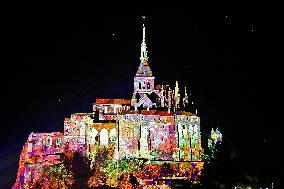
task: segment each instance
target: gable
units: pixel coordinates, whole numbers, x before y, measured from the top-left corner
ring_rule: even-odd
[[[144,96],[139,99],[138,106],[142,105],[141,104],[146,107],[152,107],[154,104],[148,97],[145,93]]]

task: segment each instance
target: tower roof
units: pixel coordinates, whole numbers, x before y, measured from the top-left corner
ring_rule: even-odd
[[[136,76],[141,77],[150,77],[152,76],[152,72],[149,66],[148,62],[148,58],[149,58],[147,54],[148,50],[147,52],[146,39],[145,41],[146,36],[145,31],[145,26],[143,22],[143,36],[141,46],[141,47],[140,64],[137,71]],[[142,17],[145,19],[145,16]]]

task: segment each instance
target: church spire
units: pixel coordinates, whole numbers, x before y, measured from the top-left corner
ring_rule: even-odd
[[[145,21],[145,16],[142,16],[143,20],[143,36],[141,46],[141,47],[140,64],[137,71],[136,76],[143,77],[152,77],[152,72],[149,66],[148,62],[148,58],[149,58],[147,54],[148,50],[147,52],[146,39],[145,41],[146,36]]]
[[[145,26],[144,22],[145,24],[145,16],[142,16],[143,20],[143,37],[141,45],[141,53],[140,58],[141,64],[148,64],[148,60],[147,51],[146,41],[145,39],[146,37]]]

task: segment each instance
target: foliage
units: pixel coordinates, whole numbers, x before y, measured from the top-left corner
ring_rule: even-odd
[[[114,151],[110,144],[108,149],[106,146],[102,146],[98,148],[96,153],[94,165],[90,172],[90,176],[87,182],[89,187],[96,187],[104,185],[106,185],[108,181],[108,183],[114,186],[116,186],[115,183],[116,183],[113,179],[109,179],[108,176],[107,171],[107,167],[113,165],[111,161]]]
[[[72,186],[73,189],[79,189],[88,188],[87,186],[87,182],[90,172],[90,162],[82,153],[78,152],[74,152],[71,161],[68,161],[67,163],[68,167],[72,172],[74,180],[74,184]]]
[[[225,140],[221,143],[216,143],[214,150],[207,151],[207,155],[205,157],[204,165],[204,169],[201,178],[202,187],[205,188],[212,188],[210,189],[226,187],[227,188],[231,188],[236,185],[241,178],[241,174],[239,169],[236,163],[235,154],[234,148],[233,148],[232,144]]]
[[[71,187],[74,182],[71,172],[67,170],[65,166],[62,164],[59,164],[55,165],[44,165],[42,169],[39,177],[37,181],[35,182],[34,187],[34,188],[51,189],[67,188]]]

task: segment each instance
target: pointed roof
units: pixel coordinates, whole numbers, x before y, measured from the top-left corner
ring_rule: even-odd
[[[137,71],[136,76],[141,77],[150,77],[152,76],[152,72],[149,66],[148,61],[147,48],[145,37],[146,36],[145,33],[145,26],[143,23],[143,37],[141,45],[141,51],[140,60],[140,64]],[[144,19],[146,18],[144,17],[143,17]]]
[[[154,104],[149,97],[145,94],[144,95],[144,96],[139,99],[138,106],[140,106],[142,104],[147,106],[152,107],[153,103]]]

